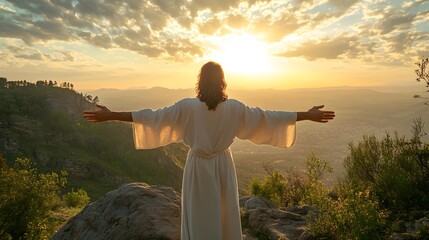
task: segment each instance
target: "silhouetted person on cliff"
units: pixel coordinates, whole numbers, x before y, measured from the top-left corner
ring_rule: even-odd
[[[214,62],[208,62],[201,67],[196,90],[198,97],[180,100],[172,106],[156,110],[145,109],[132,112],[112,112],[107,107],[97,105],[101,110],[85,112],[84,118],[91,122],[114,121],[133,122],[134,141],[136,149],[150,149],[181,141],[190,146],[184,170],[182,190],[181,240],[206,240],[210,239],[237,240],[242,238],[236,173],[230,149],[235,137],[249,140],[257,144],[267,144],[277,147],[289,147],[294,144],[296,135],[296,121],[309,120],[322,123],[326,123],[335,117],[335,113],[331,111],[321,111],[323,105],[314,107],[304,112],[271,111],[248,107],[237,100],[229,99],[225,92],[226,84],[223,71],[220,65]]]

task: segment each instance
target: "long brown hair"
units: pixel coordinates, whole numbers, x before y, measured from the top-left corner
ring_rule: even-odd
[[[208,110],[216,110],[217,105],[222,102],[226,100],[228,96],[225,92],[227,84],[226,84],[223,70],[220,64],[210,61],[205,64],[201,67],[196,88],[197,97],[208,106]]]

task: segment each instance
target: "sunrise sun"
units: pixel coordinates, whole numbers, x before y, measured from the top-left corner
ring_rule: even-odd
[[[268,44],[258,41],[256,37],[248,34],[242,34],[240,35],[232,35],[226,36],[216,42],[217,49],[212,52],[209,57],[214,60],[220,63],[226,71],[233,73],[245,75],[264,74],[270,71],[271,67],[269,59],[268,48]]]

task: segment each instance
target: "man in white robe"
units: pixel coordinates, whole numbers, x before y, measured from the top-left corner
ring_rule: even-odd
[[[242,238],[238,196],[237,178],[230,148],[235,138],[246,139],[258,144],[267,144],[277,147],[289,147],[294,144],[296,136],[296,121],[309,120],[325,123],[334,118],[335,114],[331,111],[321,111],[322,106],[316,106],[305,112],[270,111],[249,107],[234,99],[226,99],[218,103],[214,110],[209,110],[207,104],[198,98],[191,98],[182,100],[171,106],[154,111],[149,109],[131,112],[113,112],[103,106],[99,106],[99,111],[85,112],[84,116],[88,121],[97,122],[114,120],[132,122],[135,147],[139,149],[150,149],[181,141],[190,147],[185,164],[182,186],[182,217],[181,236],[182,240],[238,240]]]

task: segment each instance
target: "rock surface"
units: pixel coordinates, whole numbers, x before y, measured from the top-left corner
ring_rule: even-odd
[[[274,208],[276,207],[274,203],[273,203],[267,199],[262,197],[251,197],[244,202],[244,206],[245,210],[247,210],[259,208]]]
[[[108,193],[103,197],[97,201],[89,205],[80,213],[68,221],[52,238],[53,240],[82,239],[113,239],[117,240],[150,239],[180,239],[180,195],[171,188],[160,186],[151,186],[145,183],[133,183],[124,185],[119,188]]]
[[[249,227],[254,233],[255,231],[263,235],[269,239],[295,239],[299,240],[312,239],[312,236],[306,230],[307,222],[306,220],[309,215],[313,213],[317,214],[319,211],[315,208],[311,206],[296,206],[280,209],[272,208],[270,203],[265,203],[259,198],[248,198],[244,203],[244,213],[242,217]]]
[[[180,239],[180,195],[171,188],[160,186],[152,186],[145,183],[132,183],[123,185],[117,189],[110,192],[97,201],[90,204],[81,212],[66,223],[51,239],[55,240],[88,239],[94,240],[101,239],[128,240],[151,239]],[[274,204],[267,199],[255,197],[247,197],[243,203],[244,218],[249,228],[243,229],[243,240],[257,240],[258,238],[251,235],[252,231],[261,233],[270,239],[295,239],[304,240],[312,237],[305,230],[307,215],[318,210],[310,206],[300,206],[281,209],[273,208]]]

